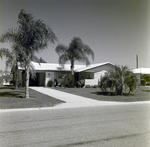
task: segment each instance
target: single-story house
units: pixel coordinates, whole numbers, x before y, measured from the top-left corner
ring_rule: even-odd
[[[141,76],[144,75],[150,75],[150,68],[135,68],[137,69],[133,69],[132,71],[136,76],[138,80],[138,84],[141,84]]]
[[[58,65],[60,64],[48,63],[41,63],[31,62],[31,63],[34,68],[36,75],[35,79],[30,78],[29,85],[32,86],[47,86],[47,82],[50,80],[52,80],[54,84],[55,79],[59,82],[57,83],[62,83],[65,85],[71,82],[72,76],[70,68],[70,64],[65,64],[64,66]],[[103,74],[108,71],[115,65],[109,62],[105,62],[105,63],[92,64],[88,66],[84,65],[75,65],[74,68],[74,75],[75,81],[80,81],[78,80],[84,79],[85,81],[85,85],[98,85],[98,81],[100,80],[101,75],[105,75]],[[25,73],[23,68],[19,68],[19,72],[18,76],[19,80],[22,80],[24,86],[25,78]],[[14,72],[15,74],[15,71],[11,71]],[[14,78],[15,80],[15,75]]]

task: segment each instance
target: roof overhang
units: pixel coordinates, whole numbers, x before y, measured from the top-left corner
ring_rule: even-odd
[[[133,69],[132,72],[136,74],[150,74],[150,68],[136,68],[138,69]]]
[[[115,65],[109,62],[104,62],[106,63],[102,63],[92,64],[84,68],[77,69],[75,72],[89,72],[89,70],[95,69],[101,67],[107,66],[108,65],[113,67]],[[104,69],[103,68],[103,70],[104,70]]]
[[[63,72],[69,72],[71,71],[70,66],[71,66],[70,64],[66,64],[63,66],[60,65],[55,63],[40,63],[40,64],[35,62],[31,62],[31,64],[35,71],[40,72],[53,71],[58,72],[62,71]],[[99,72],[103,70],[105,70],[114,66],[115,65],[109,62],[104,62],[106,63],[102,63],[92,64],[88,66],[84,65],[74,65],[74,71],[77,72]],[[20,70],[24,70],[24,68],[19,67]]]

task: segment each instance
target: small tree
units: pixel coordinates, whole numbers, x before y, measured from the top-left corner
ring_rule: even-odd
[[[88,64],[89,66],[90,62],[88,58],[88,56],[92,55],[91,56],[94,61],[94,53],[91,48],[87,45],[86,45],[82,42],[81,38],[77,37],[74,37],[71,41],[68,47],[62,44],[59,44],[56,48],[55,50],[56,52],[59,56],[59,64],[65,65],[64,64],[68,61],[70,61],[71,65],[70,67],[71,69],[72,75],[74,75],[74,63],[75,61],[84,62],[85,62],[87,66]]]
[[[72,79],[71,83],[73,83],[70,85],[74,86],[74,65],[75,61],[84,62],[85,62],[87,66],[88,65],[90,64],[89,58],[88,58],[91,54],[91,56],[94,61],[94,53],[90,47],[88,45],[84,44],[82,40],[80,39],[82,38],[77,37],[73,37],[73,38],[70,43],[69,46],[64,46],[66,45],[60,44],[58,45],[55,50],[56,52],[59,56],[59,64],[64,65],[68,60],[71,64],[71,67],[70,65],[72,75]]]
[[[109,88],[114,89],[115,87],[115,94],[123,95],[121,94],[123,94],[123,90],[124,86],[126,89],[128,86],[129,90],[129,93],[135,89],[136,87],[137,79],[135,75],[126,67],[128,66],[114,66],[114,68],[113,68],[109,71],[102,77],[101,78],[99,85],[102,90],[102,91],[106,91],[106,88]]]
[[[144,86],[146,85],[150,85],[150,75],[148,74],[142,74],[141,77],[141,85]]]
[[[14,82],[15,86],[15,89],[19,88],[18,87],[18,83],[19,85],[18,81],[19,83],[18,76],[18,68],[19,60],[21,64],[21,60],[18,58],[20,58],[19,53],[20,53],[19,50],[18,51],[14,43],[13,45],[12,45],[12,50],[10,50],[6,48],[1,48],[0,51],[0,56],[1,58],[6,57],[6,72],[9,66],[11,68],[13,67],[15,71],[15,82],[14,80],[15,84]],[[8,35],[8,32],[7,33]],[[14,41],[15,43],[15,40]]]

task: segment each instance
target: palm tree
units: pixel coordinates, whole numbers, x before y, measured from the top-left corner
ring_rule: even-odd
[[[6,81],[6,82],[11,79],[10,75],[11,74],[6,71],[4,71],[0,70],[0,84],[4,82],[2,81]]]
[[[10,42],[11,44],[11,50],[6,48],[1,48],[0,51],[0,56],[1,58],[6,57],[6,71],[8,67],[12,68],[13,67],[15,71],[15,80],[16,80],[14,84],[15,84],[15,88],[18,88],[19,81],[18,80],[18,65],[22,66],[24,59],[24,54],[20,47],[19,48],[18,37],[18,30],[16,29],[7,29],[9,30],[5,32],[5,33],[0,36],[0,42]]]
[[[123,66],[119,67],[120,66],[116,66],[110,70],[109,75],[111,82],[112,80],[113,85],[115,85],[115,87],[117,91],[115,91],[119,94],[122,94],[124,83],[124,79],[126,75],[126,73],[128,70],[127,66]]]
[[[114,66],[114,68],[113,68],[109,71],[102,77],[101,78],[99,87],[102,88],[103,91],[106,91],[106,87],[107,89],[108,87],[112,89],[115,88],[115,94],[119,94],[121,95],[123,94],[123,90],[124,86],[126,89],[128,86],[129,90],[129,94],[131,90],[132,92],[136,86],[137,81],[136,77],[133,73],[133,72],[130,71],[127,66]]]
[[[31,65],[31,62],[35,56],[35,53],[38,53],[43,50],[47,47],[49,42],[51,43],[55,43],[56,40],[57,42],[57,38],[51,28],[45,24],[42,20],[38,19],[39,20],[35,20],[32,14],[27,13],[26,11],[22,9],[19,14],[18,17],[18,27],[16,30],[16,37],[15,48],[16,46],[18,50],[19,48],[19,61],[23,62],[24,64],[25,71],[26,75],[25,98],[29,98],[29,69]],[[10,33],[10,34],[8,37],[7,34],[3,34],[3,40],[7,40],[8,38],[13,42],[14,41],[10,39],[13,34]]]
[[[138,81],[136,76],[135,75],[132,71],[127,71],[124,79],[124,84],[128,86],[129,90],[129,93],[128,94],[130,94],[130,92],[134,90],[137,86]]]
[[[56,52],[59,56],[59,64],[63,65],[68,61],[70,61],[71,65],[70,67],[71,69],[72,75],[74,75],[74,65],[75,61],[84,62],[85,62],[87,66],[88,65],[90,64],[90,60],[89,62],[88,56],[90,56],[91,54],[93,61],[94,59],[94,53],[91,48],[87,45],[85,45],[79,37],[74,37],[71,41],[68,47],[62,44],[58,44],[58,45],[55,50]]]
[[[5,57],[6,59],[6,72],[9,67],[13,69],[15,72],[15,80],[13,84],[15,85],[15,89],[18,89],[18,85],[21,84],[21,81],[19,81],[18,76],[19,71],[18,70],[18,66],[22,67],[23,69],[24,65],[24,60],[25,55],[23,51],[19,48],[18,42],[17,29],[13,30],[14,29],[9,29],[9,30],[5,32],[5,33],[0,36],[0,42],[7,42],[7,41],[11,43],[11,50],[6,48],[1,48],[0,51],[0,55],[1,59]],[[35,76],[34,70],[31,64],[30,67],[31,70],[30,71],[32,78]],[[35,56],[33,56],[33,59],[38,62],[39,62],[39,59]]]
[[[0,55],[1,59],[4,57],[6,57],[6,72],[9,66],[10,68],[14,67],[15,73],[15,82],[14,80],[15,84],[14,82],[15,86],[15,89],[19,88],[18,87],[19,82],[18,79],[18,69],[19,59],[19,55],[17,54],[19,54],[16,49],[12,48],[12,51],[6,48],[1,48],[0,51]]]

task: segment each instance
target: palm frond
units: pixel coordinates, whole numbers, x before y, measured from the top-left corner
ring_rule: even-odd
[[[12,42],[16,41],[17,37],[17,29],[9,29],[6,31],[1,35],[0,36],[0,42],[4,43],[5,42]]]
[[[51,43],[55,43],[53,42],[57,41],[57,38],[55,34],[49,26],[48,26],[41,20],[40,19],[36,20],[34,18],[32,15],[32,14],[27,13],[23,10],[22,9],[18,17],[19,29],[18,33],[19,39],[21,43],[21,45],[25,47],[26,49],[27,54],[31,53],[30,52],[30,50],[35,50],[33,51],[38,53],[38,52],[46,48],[49,42]]]
[[[31,60],[40,64],[40,61],[38,57],[34,55],[32,55]]]
[[[95,57],[93,50],[87,45],[86,44],[83,48],[83,52],[86,53],[84,54],[90,56],[91,55],[93,61],[94,59],[94,55]]]
[[[55,49],[55,50],[58,55],[67,54],[68,47],[62,44],[58,44],[56,48]]]
[[[36,77],[36,73],[34,65],[31,63],[30,62],[29,71],[32,79],[35,79]]]
[[[1,48],[0,51],[0,56],[1,58],[6,57],[6,58],[10,56],[10,50],[6,48]]]
[[[41,56],[39,59],[40,63],[47,63]]]
[[[81,62],[85,62],[87,66],[88,64],[89,66],[90,62],[88,58],[91,54],[93,61],[94,59],[94,53],[91,48],[87,45],[86,45],[82,42],[81,38],[77,37],[73,37],[73,38],[69,44],[69,46],[68,47],[62,44],[58,44],[56,48],[55,49],[56,52],[59,56],[59,62],[60,64],[64,64],[68,61],[72,62],[71,63],[71,69],[73,74],[73,72],[74,62],[77,61]]]
[[[85,57],[80,58],[82,57],[78,58],[75,59],[80,62],[84,62],[86,65],[86,66],[90,65],[90,61],[89,61],[88,57],[84,56]]]
[[[69,59],[67,55],[68,54],[64,54],[60,56],[59,59],[59,63],[60,65],[64,65],[68,60],[69,62]]]

